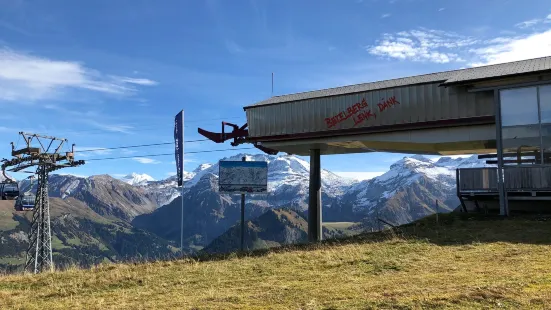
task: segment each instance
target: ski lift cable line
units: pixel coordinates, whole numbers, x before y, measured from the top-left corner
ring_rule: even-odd
[[[120,133],[124,133],[124,130],[133,131],[148,131],[154,129],[168,129],[173,128],[173,125],[169,123],[164,123],[156,125],[140,126],[133,127],[136,125],[142,125],[139,123],[128,123],[126,124],[119,124],[118,126],[122,127]],[[117,132],[117,130],[101,129],[79,130],[62,130],[56,129],[64,134],[79,133],[94,133]],[[246,117],[242,116],[243,117],[232,117],[213,119],[196,120],[186,121],[183,127],[192,127],[185,124],[195,123],[202,122],[200,123],[208,122],[221,121],[235,119],[243,119]]]
[[[140,145],[122,146],[117,147],[99,148],[80,150],[75,150],[75,153],[91,152],[98,151],[111,150],[120,149],[135,148],[144,147],[155,146],[168,145],[172,145],[175,143],[173,142],[167,142],[163,143],[144,144]],[[184,143],[191,143],[209,141],[209,139],[197,139],[199,140],[194,140],[184,141]]]
[[[162,154],[151,154],[141,155],[131,156],[113,157],[103,158],[87,159],[86,162],[93,161],[111,160],[120,159],[126,159],[139,158],[152,157],[169,156],[173,156],[176,154],[172,153],[166,153]],[[218,152],[231,151],[235,151],[248,150],[255,149],[254,147],[251,147],[247,148],[241,148],[237,149],[233,148],[227,149],[209,150],[203,151],[198,151],[184,152],[184,154],[190,154],[207,153]]]

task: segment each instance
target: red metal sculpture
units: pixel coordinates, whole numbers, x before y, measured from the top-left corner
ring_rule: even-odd
[[[269,155],[276,155],[279,151],[261,146],[258,142],[252,141],[248,138],[248,134],[247,123],[239,127],[238,125],[226,122],[222,122],[222,133],[217,133],[208,131],[198,127],[198,133],[209,139],[216,143],[222,143],[233,138],[233,142],[229,143],[233,146],[237,146],[241,144],[248,143],[252,143],[255,147]],[[225,132],[225,126],[228,126],[232,128],[232,131],[228,133]]]

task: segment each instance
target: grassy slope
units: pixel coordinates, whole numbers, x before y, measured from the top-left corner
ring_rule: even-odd
[[[0,230],[12,230],[16,228],[18,224],[18,222],[17,221],[13,219],[13,205],[12,201],[0,201]]]
[[[325,235],[330,235],[351,236],[356,235],[362,231],[359,227],[360,223],[352,222],[323,222],[323,227],[326,231]]]
[[[119,260],[128,257],[139,257],[138,253],[148,256],[157,254],[165,257],[175,251],[168,242],[146,232],[134,229],[128,224],[103,217],[98,214],[82,202],[72,198],[64,200],[57,198],[50,198],[50,203],[52,223],[52,244],[54,260],[58,265],[72,265],[77,262],[90,265],[99,261]],[[19,212],[14,210],[14,201],[0,201],[0,273],[3,269],[12,270],[18,270],[23,267],[25,251],[27,247],[27,242],[13,240],[9,235],[23,231],[27,232],[32,216],[32,212]]]
[[[51,309],[65,308],[114,309],[302,309],[439,308],[482,308],[539,309],[551,304],[551,262],[549,255],[551,248],[551,221],[521,218],[507,220],[489,219],[458,218],[454,215],[440,216],[441,225],[435,229],[432,218],[404,228],[396,234],[382,233],[358,236],[350,240],[330,242],[325,244],[257,252],[241,259],[234,254],[222,260],[197,261],[183,260],[134,265],[107,265],[91,270],[76,270],[35,276],[17,275],[0,277],[0,308]]]

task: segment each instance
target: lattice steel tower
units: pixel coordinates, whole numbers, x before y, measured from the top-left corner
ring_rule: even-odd
[[[85,164],[82,160],[74,161],[74,143],[70,150],[63,154],[59,152],[68,139],[64,139],[20,132],[20,136],[25,140],[26,147],[16,150],[12,142],[12,153],[13,159],[9,160],[3,160],[2,169],[4,171],[9,167],[13,167],[7,171],[17,172],[30,167],[37,166],[36,172],[38,179],[35,202],[29,234],[29,246],[26,253],[25,272],[37,273],[45,271],[52,271],[54,267],[52,252],[51,239],[50,212],[48,194],[48,177],[50,172],[67,167],[73,167]],[[34,140],[40,145],[37,148],[32,146]]]

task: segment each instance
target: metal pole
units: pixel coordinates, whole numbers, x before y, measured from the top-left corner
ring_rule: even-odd
[[[308,236],[310,242],[318,241],[322,241],[322,218],[321,195],[321,176],[320,149],[310,149],[310,169],[309,192],[308,221]]]
[[[377,209],[376,214],[377,217],[378,231],[382,231],[382,230],[379,214],[379,209]]]
[[[436,212],[436,222],[438,226],[439,224],[439,209],[438,200],[436,200],[436,206],[435,204]]]
[[[498,177],[499,200],[500,208],[500,215],[507,216],[509,215],[507,196],[504,183],[503,172],[503,152],[502,129],[501,111],[500,96],[500,92],[497,88],[494,92],[494,100],[496,115],[496,141],[497,155],[498,169],[497,167]]]
[[[181,162],[182,170],[182,176],[181,174],[182,182],[181,204],[181,245],[180,250],[183,257],[183,250],[184,228],[184,185],[183,181],[184,165],[184,146],[185,142],[184,135],[184,112],[182,109],[182,114],[181,129],[180,127],[181,132],[182,144],[181,143],[182,163]]]
[[[540,143],[540,149],[539,147],[540,155],[540,164],[543,164],[543,155],[544,151],[543,144],[543,138],[542,129],[541,114],[540,95],[540,86],[536,87],[537,94],[538,112],[539,131]]]
[[[241,238],[240,247],[241,251],[244,251],[245,235],[245,195],[243,192],[241,195]],[[246,157],[244,156],[242,159],[242,161],[246,161]]]
[[[182,183],[181,194],[181,245],[180,247],[181,253],[183,256],[183,246],[184,232],[183,228],[184,222],[184,186]]]

